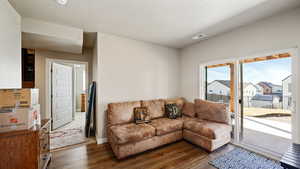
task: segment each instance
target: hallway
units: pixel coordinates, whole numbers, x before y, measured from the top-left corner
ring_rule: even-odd
[[[66,125],[53,131],[51,131],[50,136],[50,148],[51,150],[64,147],[67,146],[83,143],[87,141],[87,139],[84,135],[85,117],[86,112],[76,112],[75,114],[75,118],[73,121]]]

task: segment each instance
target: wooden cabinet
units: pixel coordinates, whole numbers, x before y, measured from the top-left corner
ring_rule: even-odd
[[[47,120],[42,120],[42,126],[36,126],[28,130],[13,131],[4,133],[0,133],[0,169],[46,169],[51,159],[50,148],[49,136],[50,128],[50,122],[47,118]]]

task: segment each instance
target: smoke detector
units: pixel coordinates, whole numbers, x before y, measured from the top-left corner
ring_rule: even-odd
[[[68,0],[56,0],[56,2],[60,5],[66,5],[68,2]]]
[[[191,38],[194,40],[204,40],[208,39],[207,35],[205,34],[198,34],[194,36]]]

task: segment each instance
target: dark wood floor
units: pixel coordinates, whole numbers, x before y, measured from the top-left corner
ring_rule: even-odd
[[[208,153],[199,147],[184,141],[173,143],[165,146],[136,155],[123,160],[117,160],[114,156],[108,144],[97,145],[95,143],[74,148],[71,149],[53,152],[53,157],[52,161],[50,165],[50,169],[111,169],[109,168],[118,169],[186,169],[211,169],[215,168],[208,164],[208,161],[233,149],[235,147],[231,145],[225,146],[212,153]]]

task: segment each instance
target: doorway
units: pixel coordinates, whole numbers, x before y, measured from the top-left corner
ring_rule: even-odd
[[[52,150],[86,142],[87,140],[84,134],[85,122],[86,117],[87,93],[87,86],[88,82],[87,75],[87,63],[83,62],[70,61],[60,60],[48,60],[47,65],[49,66],[48,77],[49,90],[48,91],[48,102],[49,106],[47,106],[50,113],[51,119],[50,146]]]
[[[257,147],[263,149],[279,156],[285,152],[291,144],[291,140],[292,136],[291,132],[292,112],[292,74],[292,56],[288,53],[281,53],[281,54],[259,57],[248,59],[240,60],[240,89],[241,95],[240,99],[241,113],[241,120],[240,141],[241,143]]]

